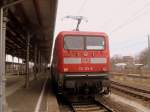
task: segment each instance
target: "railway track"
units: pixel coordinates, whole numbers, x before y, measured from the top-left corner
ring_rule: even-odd
[[[141,98],[148,100],[150,100],[150,91],[138,88],[137,88],[130,86],[119,83],[120,82],[111,81],[111,87],[115,89],[129,94],[140,97]]]
[[[105,105],[97,101],[93,100],[94,101],[88,101],[84,102],[86,101],[80,102],[73,102],[69,103],[71,104],[72,111],[75,112],[116,112],[112,110],[114,109],[112,109]]]

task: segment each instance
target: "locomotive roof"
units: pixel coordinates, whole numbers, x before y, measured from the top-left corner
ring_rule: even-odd
[[[108,35],[104,32],[98,32],[84,31],[63,31],[58,34],[59,35],[102,35],[108,37]]]

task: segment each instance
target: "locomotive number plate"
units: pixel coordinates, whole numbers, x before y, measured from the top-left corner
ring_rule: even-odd
[[[90,63],[90,58],[82,58],[81,61],[83,63]]]

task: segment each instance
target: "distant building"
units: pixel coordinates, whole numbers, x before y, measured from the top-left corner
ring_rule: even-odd
[[[127,64],[134,64],[134,58],[131,56],[123,56],[123,62]]]

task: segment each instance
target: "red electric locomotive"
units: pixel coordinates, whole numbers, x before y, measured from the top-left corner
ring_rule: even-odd
[[[109,75],[110,63],[109,46],[108,37],[106,33],[100,32],[91,32],[71,31],[64,31],[59,33],[56,39],[54,50],[54,54],[52,64],[52,69],[51,67],[52,73],[52,80],[59,93],[82,94],[86,95],[107,94],[110,92],[110,84]]]

